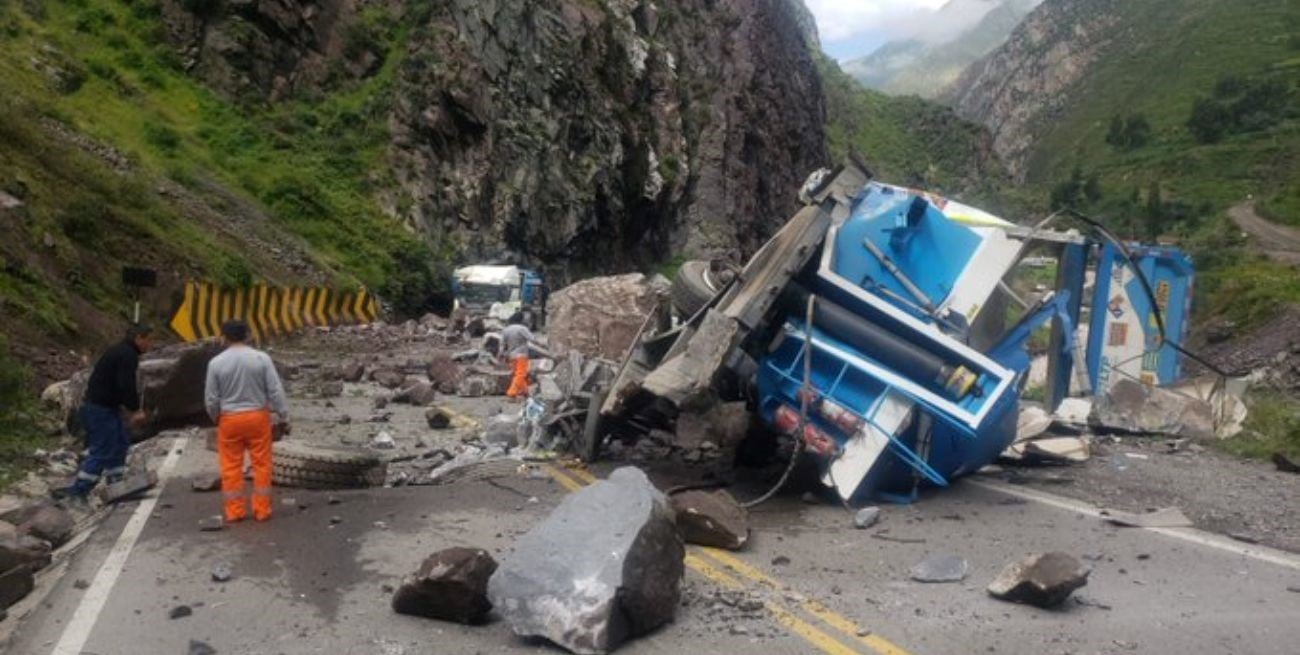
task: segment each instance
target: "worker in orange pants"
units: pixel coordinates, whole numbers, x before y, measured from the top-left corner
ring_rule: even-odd
[[[260,522],[271,517],[273,412],[283,424],[283,433],[289,433],[287,403],[282,383],[270,357],[248,345],[249,327],[243,320],[232,320],[222,325],[222,338],[227,348],[208,364],[205,389],[205,405],[209,415],[217,425],[217,441],[224,501],[224,517],[227,522],[236,522],[247,518],[243,470],[245,451],[251,456],[254,482],[252,500],[253,517]]]
[[[529,393],[529,382],[528,378],[530,366],[529,345],[534,338],[531,332],[523,323],[523,314],[517,312],[509,319],[507,327],[502,330],[500,336],[502,358],[509,358],[512,364],[513,372],[511,383],[507,391],[507,396],[513,398],[526,397]]]

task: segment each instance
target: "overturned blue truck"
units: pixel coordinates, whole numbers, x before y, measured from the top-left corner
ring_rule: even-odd
[[[1127,244],[1082,216],[1082,230],[1052,229],[1072,217],[1053,215],[1031,227],[1013,224],[981,210],[925,192],[878,182],[852,157],[843,167],[813,175],[800,194],[806,205],[742,268],[680,323],[653,315],[589,417],[580,452],[595,457],[603,437],[621,426],[668,424],[683,407],[706,405],[718,399],[744,398],[766,425],[791,438],[797,453],[817,460],[822,482],[847,503],[879,497],[906,498],[924,485],[943,486],[992,462],[1014,440],[1019,404],[1032,362],[1026,345],[1036,330],[1048,331],[1046,383],[1040,394],[1049,413],[1070,393],[1100,394],[1120,377],[1162,385],[1180,377],[1178,344],[1187,329],[1194,273],[1189,258],[1174,248]],[[1005,280],[1028,254],[1056,261],[1055,282],[1027,302],[1012,291]],[[1020,312],[1007,312],[1010,300],[1020,301]]]

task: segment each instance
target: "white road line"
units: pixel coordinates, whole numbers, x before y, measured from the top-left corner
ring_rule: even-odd
[[[163,492],[167,475],[176,464],[187,441],[187,437],[181,436],[173,441],[168,453],[158,471],[157,492],[140,503],[123,529],[94,578],[52,652],[53,655],[80,655],[101,612],[138,538]]]
[[[1130,528],[1134,530],[1145,530],[1165,536],[1295,570],[1300,571],[1300,556],[1265,546],[1248,544],[1220,535],[1193,528]],[[964,483],[1091,517],[1105,519],[1100,509],[1081,501],[992,481],[967,479]]]

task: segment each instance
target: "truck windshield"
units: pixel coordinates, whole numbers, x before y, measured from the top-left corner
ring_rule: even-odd
[[[462,284],[458,296],[461,301],[468,304],[483,305],[499,302],[506,302],[510,300],[511,288],[507,286],[466,283]]]

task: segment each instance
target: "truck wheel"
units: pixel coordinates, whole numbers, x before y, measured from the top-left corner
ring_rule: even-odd
[[[711,272],[709,261],[695,260],[686,262],[679,268],[673,280],[670,293],[673,306],[682,318],[693,316],[711,300],[720,288]]]
[[[386,465],[377,457],[370,454],[313,447],[299,442],[281,442],[274,445],[273,460],[273,484],[281,486],[321,489],[356,488],[382,485],[386,475]]]

